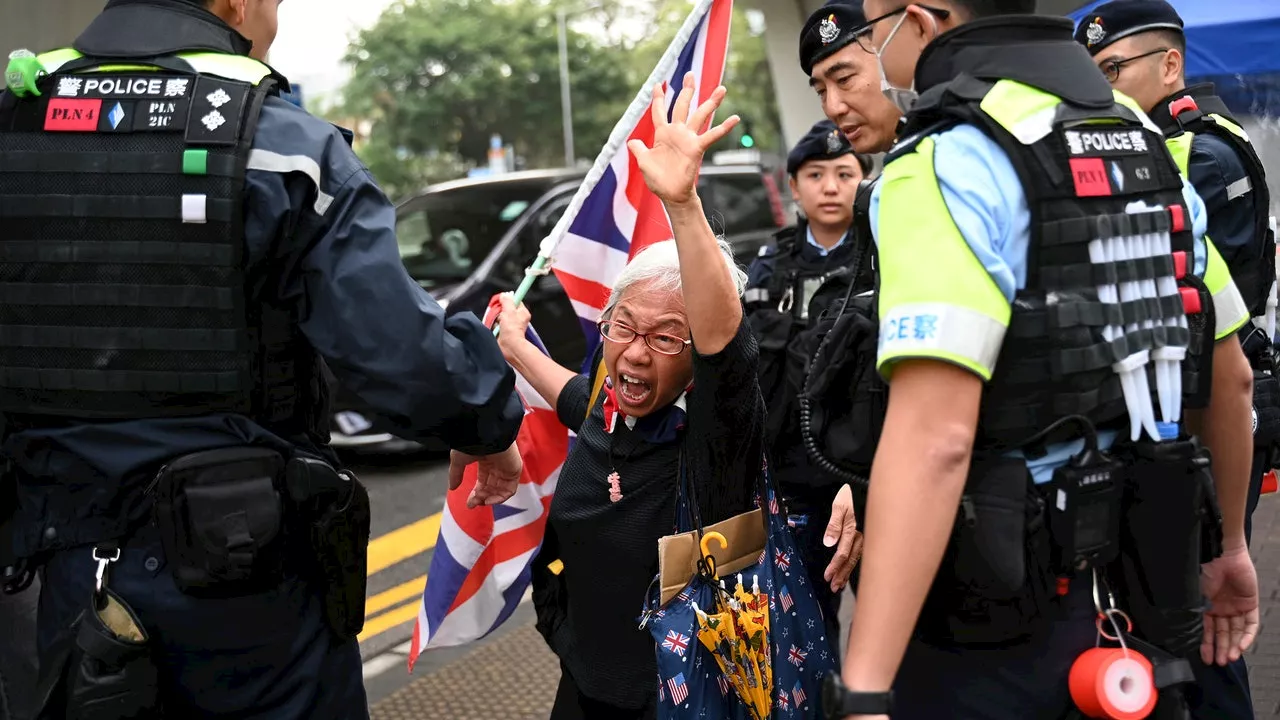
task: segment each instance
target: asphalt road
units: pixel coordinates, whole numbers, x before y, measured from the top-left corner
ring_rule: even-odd
[[[439,528],[439,516],[447,489],[447,461],[442,454],[408,457],[348,456],[346,462],[368,488],[372,509],[372,523],[365,630],[360,637],[362,656],[368,659],[404,642],[411,637],[414,619]]]

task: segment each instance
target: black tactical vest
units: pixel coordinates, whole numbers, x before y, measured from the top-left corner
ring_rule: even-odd
[[[1026,193],[1032,220],[1026,288],[1017,292],[1007,333],[981,404],[978,447],[991,449],[1017,447],[1067,415],[1085,415],[1099,427],[1115,427],[1128,416],[1118,376],[1112,365],[1133,354],[1168,347],[1190,348],[1183,364],[1186,407],[1204,401],[1210,382],[1196,372],[1193,360],[1202,353],[1212,354],[1211,298],[1191,272],[1194,254],[1191,220],[1182,195],[1182,181],[1158,131],[1144,126],[1137,114],[1118,103],[1106,108],[1087,108],[1067,102],[1058,105],[1042,137],[1025,144],[980,107],[996,83],[963,75],[923,95],[907,126],[931,134],[959,121],[973,124],[999,144],[1014,165]],[[1169,237],[1172,255],[1151,246],[1131,245],[1132,260],[1091,257],[1091,242],[1116,237],[1162,235]],[[1132,297],[1123,284],[1137,282],[1129,288],[1155,287],[1156,298]],[[1110,284],[1118,289],[1117,302],[1101,299],[1098,286]],[[1128,213],[1125,206],[1140,201],[1155,209],[1149,212]],[[1146,363],[1158,420],[1153,359]],[[1177,285],[1199,286],[1185,302]],[[1201,310],[1188,326],[1181,324],[1188,310]],[[1046,443],[1071,436],[1070,429],[1043,439]],[[907,139],[894,155],[915,145]],[[1113,335],[1107,326],[1123,329]]]
[[[1257,318],[1265,313],[1268,294],[1275,279],[1276,263],[1276,244],[1270,228],[1270,195],[1264,166],[1251,142],[1233,129],[1243,133],[1243,129],[1220,98],[1214,94],[1214,86],[1209,83],[1192,86],[1157,105],[1150,117],[1162,130],[1167,138],[1174,138],[1188,132],[1193,135],[1206,134],[1219,138],[1235,151],[1245,168],[1250,190],[1253,194],[1255,212],[1253,237],[1262,239],[1261,256],[1247,258],[1249,262],[1231,266],[1232,277],[1249,307],[1250,314]],[[1231,128],[1219,122],[1219,117],[1235,127]]]
[[[124,420],[234,412],[279,425],[317,424],[313,409],[300,407],[297,367],[314,357],[287,316],[248,301],[242,202],[247,162],[264,100],[277,89],[270,75],[257,85],[199,73],[177,57],[159,59],[156,70],[89,72],[104,60],[75,59],[39,81],[39,97],[0,94],[0,365],[0,412],[24,416]]]

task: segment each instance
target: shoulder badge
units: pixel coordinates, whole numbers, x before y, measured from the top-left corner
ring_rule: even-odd
[[[839,35],[841,30],[835,21],[835,15],[831,14],[819,24],[818,30],[820,38],[824,45],[831,44]]]
[[[1102,41],[1106,36],[1106,32],[1102,24],[1102,19],[1099,17],[1095,17],[1094,21],[1089,25],[1086,31],[1087,45],[1091,47]]]

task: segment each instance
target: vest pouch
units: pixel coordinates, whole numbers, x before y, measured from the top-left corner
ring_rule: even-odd
[[[1119,571],[1109,576],[1121,586],[1121,603],[1134,619],[1137,635],[1181,658],[1197,653],[1202,636],[1204,602],[1200,590],[1200,570],[1207,503],[1206,489],[1211,487],[1207,453],[1190,440],[1157,443],[1143,442],[1129,448],[1131,467],[1125,495],[1120,540]]]
[[[998,457],[983,461],[975,461],[950,544],[926,604],[919,628],[922,639],[939,644],[986,645],[1020,641],[1040,631],[1044,626],[1051,594],[1050,541],[1044,517],[1045,503],[1034,487],[1023,459]]]
[[[179,457],[161,469],[156,478],[156,517],[177,588],[192,596],[219,598],[242,596],[275,587],[281,580],[284,550],[284,515],[280,488],[285,464],[283,456],[274,450],[250,447],[235,447],[195,453]]]

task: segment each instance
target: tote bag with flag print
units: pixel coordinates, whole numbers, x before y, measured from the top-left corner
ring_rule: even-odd
[[[829,672],[838,672],[839,660],[831,651],[823,620],[794,538],[783,514],[765,467],[759,498],[767,526],[765,547],[757,562],[721,579],[725,588],[732,594],[740,576],[748,589],[754,583],[768,604],[768,627],[766,637],[769,677],[768,717],[774,720],[823,717],[820,705],[822,678]],[[655,579],[639,621],[654,637],[658,671],[658,720],[724,719],[729,720],[752,720],[752,715],[733,680],[723,670],[717,656],[699,639],[699,631],[707,628],[698,611],[715,615],[719,590],[706,573],[693,573],[688,584],[673,599],[662,605],[659,580]],[[677,507],[677,533],[702,529],[695,498],[688,488],[689,479],[681,462],[681,479]]]

